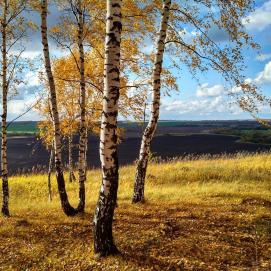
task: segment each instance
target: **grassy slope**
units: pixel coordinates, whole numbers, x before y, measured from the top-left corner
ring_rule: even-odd
[[[87,190],[87,212],[84,216],[72,218],[65,217],[60,210],[56,187],[54,187],[54,201],[48,204],[47,195],[46,176],[19,176],[10,178],[11,196],[11,210],[13,217],[8,219],[0,218],[0,270],[198,270],[258,270],[271,270],[271,214],[270,210],[271,190],[271,155],[256,155],[244,157],[240,156],[234,159],[222,158],[214,160],[183,161],[159,165],[150,165],[147,178],[146,197],[148,201],[143,205],[130,205],[134,167],[121,168],[118,206],[114,223],[115,238],[122,255],[101,260],[93,258],[91,221],[100,182],[100,171],[92,171],[88,173]],[[76,204],[77,192],[77,184],[67,184],[72,203]]]

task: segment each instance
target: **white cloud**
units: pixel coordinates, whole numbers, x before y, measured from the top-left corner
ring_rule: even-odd
[[[229,93],[234,94],[240,93],[242,90],[243,89],[239,86],[233,86],[230,90],[229,88]],[[244,81],[245,83],[250,84],[254,83],[255,81],[254,79],[250,78],[246,78]]]
[[[269,61],[265,66],[263,71],[259,73],[257,77],[255,79],[255,83],[262,84],[266,83],[271,82],[271,61]]]
[[[28,87],[40,86],[40,82],[38,72],[40,71],[35,72],[31,71],[29,71],[25,76],[24,78],[25,82],[26,83]]]
[[[265,66],[263,70],[264,71],[259,72],[257,76],[256,77],[252,79],[253,78],[247,78],[245,79],[245,83],[249,84],[253,84],[258,85],[258,86],[262,84],[271,83],[271,61],[269,61]],[[232,93],[237,93],[241,92],[241,87],[234,86],[230,91]]]
[[[185,28],[183,28],[183,29],[179,31],[179,34],[185,42],[191,42],[193,38],[199,35],[200,35],[200,33],[194,30],[189,31]]]
[[[221,116],[230,116],[229,113],[236,116],[241,116],[243,112],[233,98],[233,101],[226,93],[238,93],[242,91],[241,87],[235,86],[227,90],[224,86],[219,84],[211,86],[207,83],[206,83],[199,86],[196,91],[196,95],[192,98],[188,100],[180,100],[166,103],[162,105],[162,115],[170,115],[175,114],[177,118],[181,115],[184,117],[189,116],[193,116],[198,119],[201,115],[203,119],[211,117],[213,118]],[[246,78],[244,83],[260,85],[267,83],[271,83],[271,61],[269,61],[264,68],[258,75],[253,78]],[[269,114],[270,110],[270,107],[264,107],[258,104],[258,108],[261,114]]]
[[[16,95],[11,99],[16,101],[20,100],[24,100],[36,93],[41,89],[41,83],[39,79],[39,70],[34,72],[33,71],[29,71],[27,72],[22,76],[23,82],[18,85]]]
[[[166,104],[165,103],[162,107],[165,111],[170,112],[176,112],[179,114],[196,113],[200,115],[208,115],[213,113],[217,113],[226,112],[227,110],[227,104],[223,96],[219,96],[214,98],[197,99],[190,101],[176,101]]]
[[[24,110],[26,107],[25,101],[23,100],[13,100],[9,102],[8,106],[9,108],[8,107],[9,114],[14,115],[18,115],[24,112]]]
[[[271,0],[266,1],[261,7],[258,8],[253,12],[246,18],[243,19],[243,23],[249,31],[250,30],[256,30],[261,31],[268,27],[270,24],[271,26]]]
[[[222,94],[223,94],[224,90],[224,86],[220,85],[215,85],[211,87],[210,88],[208,83],[206,83],[201,85],[197,88],[196,95],[199,97],[213,97],[218,96]]]
[[[37,51],[25,51],[22,53],[22,57],[25,58],[32,60],[36,58],[41,57],[41,52]]]
[[[36,97],[30,97],[32,98],[28,98],[28,100],[13,100],[9,101],[8,106],[8,120],[10,121],[22,114],[24,113],[31,107],[36,103],[37,99]],[[34,109],[32,109],[19,119],[20,121],[25,120],[39,120],[39,117],[37,111]]]
[[[271,58],[271,53],[267,54],[261,54],[256,57],[256,60],[261,61],[265,61]]]

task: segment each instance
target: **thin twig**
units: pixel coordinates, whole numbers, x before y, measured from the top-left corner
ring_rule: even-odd
[[[9,126],[13,123],[20,118],[25,115],[35,107],[43,97],[42,95],[38,100],[25,111],[21,114],[8,123],[7,128],[7,130]]]

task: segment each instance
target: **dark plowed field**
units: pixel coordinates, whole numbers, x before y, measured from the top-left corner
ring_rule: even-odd
[[[270,145],[243,143],[238,142],[238,137],[232,136],[209,134],[192,134],[190,135],[162,135],[155,137],[152,146],[152,151],[156,156],[160,156],[163,158],[167,158],[179,156],[184,156],[192,154],[200,155],[207,154],[232,154],[243,151],[247,152],[266,151],[270,151]],[[46,169],[49,155],[39,140],[34,137],[31,136],[27,137],[8,138],[8,150],[9,168],[11,173],[25,172],[30,171],[34,168],[37,169]],[[128,137],[119,147],[119,156],[120,164],[123,165],[133,163],[137,157],[140,145],[140,137]],[[88,167],[96,167],[100,165],[98,149],[99,142],[98,138],[90,137],[89,139],[88,158]],[[75,161],[77,160],[77,151],[75,151],[73,156]],[[64,151],[64,156],[65,162],[67,157],[66,153]]]

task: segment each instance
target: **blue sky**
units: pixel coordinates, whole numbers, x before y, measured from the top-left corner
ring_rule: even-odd
[[[251,118],[249,114],[243,112],[235,105],[231,101],[226,92],[224,81],[216,72],[209,72],[205,75],[199,76],[199,83],[192,79],[188,71],[183,70],[178,79],[178,84],[180,88],[180,93],[173,93],[171,97],[162,97],[161,112],[160,119],[165,120],[210,120],[233,119],[247,119]],[[261,55],[257,55],[256,52],[250,51],[243,52],[245,57],[247,68],[245,72],[247,79],[256,83],[267,96],[271,98],[271,0],[258,0],[256,3],[256,8],[254,12],[249,15],[250,23],[245,25],[247,30],[257,43],[261,44]],[[30,72],[26,74],[28,85],[21,87],[19,95],[9,102],[9,121],[24,111],[24,110],[34,103],[38,95],[37,92],[41,87],[36,72]],[[29,58],[39,57],[41,52],[39,33],[34,33],[30,39],[25,56]],[[37,120],[40,118],[35,111],[31,111],[20,120]],[[261,116],[267,118],[271,118],[271,109],[267,107],[263,107]],[[213,39],[223,39],[223,34],[218,31],[213,31]],[[57,13],[52,11],[49,18],[50,23],[56,21]],[[52,46],[54,55],[59,55],[63,53]]]
[[[210,72],[205,75],[199,76],[200,81],[200,85],[191,78],[188,71],[184,71],[178,81],[181,90],[180,94],[176,94],[169,98],[164,99],[162,106],[161,119],[168,119],[193,120],[203,120],[208,119],[212,120],[219,119],[246,119],[251,118],[249,114],[242,112],[238,106],[233,105],[231,100],[226,93],[225,88],[225,83],[221,76],[214,72]],[[271,20],[271,0],[265,1],[256,1],[256,11],[249,15],[250,23],[246,25],[246,29],[256,42],[260,44],[262,55],[258,56],[256,51],[249,51],[243,52],[245,59],[246,68],[245,75],[248,79],[253,81],[267,96],[271,98]],[[271,118],[271,109],[267,106],[262,108],[261,112],[261,116],[267,118]],[[213,34],[213,39],[223,39],[223,34],[218,32]]]

